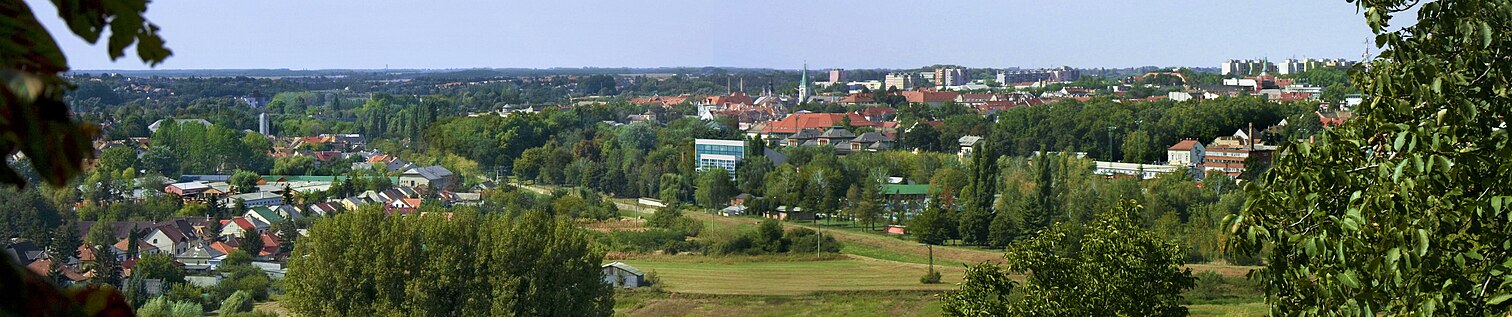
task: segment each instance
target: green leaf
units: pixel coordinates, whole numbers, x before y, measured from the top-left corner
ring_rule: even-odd
[[[1360,288],[1360,281],[1356,278],[1354,270],[1348,270],[1338,275],[1338,280],[1343,283],[1347,286],[1351,288]]]
[[[1480,25],[1480,29],[1482,37],[1483,43],[1483,48],[1487,48],[1492,44],[1494,33],[1489,23],[1485,21],[1481,21]]]
[[[1500,294],[1488,300],[1487,304],[1492,305],[1499,305],[1504,302],[1512,298],[1512,294]]]
[[[1429,239],[1427,230],[1423,229],[1417,229],[1415,236],[1417,240],[1416,247],[1416,252],[1418,256],[1425,256],[1429,245]]]

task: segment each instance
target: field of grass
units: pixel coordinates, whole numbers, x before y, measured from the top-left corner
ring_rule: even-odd
[[[926,285],[917,282],[929,263],[929,249],[914,242],[852,224],[822,222],[818,224],[785,222],[783,226],[795,226],[818,229],[843,243],[842,256],[819,261],[807,256],[710,256],[688,255],[669,256],[633,255],[622,261],[648,272],[656,272],[662,280],[665,292],[627,291],[616,295],[616,316],[781,316],[804,315],[840,316],[935,316],[940,314],[938,294],[952,289],[962,277],[964,265],[1001,260],[1002,251],[966,246],[934,246],[934,262],[945,277],[941,284]],[[1256,294],[1224,288],[1191,291],[1196,292],[1215,292],[1236,295],[1220,300],[1199,300],[1188,306],[1192,316],[1264,316],[1268,308]],[[763,219],[752,217],[724,217],[708,213],[684,212],[705,224],[705,237],[740,233],[756,226]],[[1229,279],[1241,278],[1254,267],[1214,264],[1192,264],[1187,266],[1195,272],[1213,271]],[[655,209],[636,205],[632,199],[615,199],[628,217],[647,215]],[[1188,300],[1202,296],[1189,292]]]
[[[849,291],[935,290],[940,291],[952,289],[962,278],[964,271],[960,266],[937,266],[943,275],[942,284],[920,284],[919,279],[927,270],[927,265],[887,261],[858,257],[836,257],[826,260],[810,260],[809,256],[655,256],[620,260],[647,272],[655,272],[660,276],[664,290],[671,292],[708,294],[771,295],[800,295],[818,292]]]
[[[1257,302],[1222,304],[1196,304],[1188,306],[1190,316],[1250,317],[1255,316],[1267,316],[1269,311],[1269,306],[1262,301],[1255,301]]]
[[[681,293],[661,293],[645,291],[623,291],[616,294],[615,315],[635,317],[646,316],[710,316],[733,317],[758,316],[941,316],[941,308],[934,292],[922,291],[842,292],[832,292],[787,296],[687,294]]]

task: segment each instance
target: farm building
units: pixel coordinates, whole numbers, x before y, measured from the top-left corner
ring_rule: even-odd
[[[602,270],[605,282],[617,287],[630,288],[649,286],[646,282],[644,273],[637,269],[627,264],[620,262],[614,262],[602,265]]]

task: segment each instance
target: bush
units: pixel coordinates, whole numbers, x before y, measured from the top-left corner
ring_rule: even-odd
[[[662,281],[657,271],[652,271],[647,273],[644,283],[647,284],[643,286],[649,286],[652,291],[657,292],[663,292]]]
[[[937,271],[932,270],[921,276],[920,281],[923,284],[936,284],[940,283],[942,278],[941,273]]]
[[[277,317],[277,315],[273,313],[265,311],[259,310],[257,311],[245,312],[241,312],[226,314],[222,314],[219,316],[226,317]]]
[[[253,300],[260,301],[267,299],[272,281],[261,269],[247,264],[238,265],[222,265],[218,270],[226,276],[212,291],[215,298],[227,298],[235,291],[244,291],[249,293]]]
[[[1188,299],[1195,302],[1209,302],[1242,299],[1258,298],[1264,296],[1264,289],[1258,282],[1245,278],[1228,278],[1218,273],[1211,271],[1203,271],[1195,274],[1197,280],[1193,288],[1186,292]]]
[[[736,235],[730,238],[713,242],[708,249],[717,254],[727,255],[730,254],[759,254],[760,250],[755,248],[751,236],[742,234]]]
[[[171,301],[178,302],[198,303],[204,306],[210,305],[215,303],[205,303],[204,290],[188,283],[178,283],[171,286],[168,292],[162,296]],[[213,310],[214,307],[207,307]]]
[[[166,297],[157,297],[149,301],[136,312],[138,316],[145,317],[191,317],[203,315],[202,305],[189,302],[177,302],[168,300]]]
[[[253,308],[253,299],[251,294],[245,291],[237,291],[222,302],[220,308],[220,313],[223,314],[241,312],[250,312]]]
[[[696,237],[701,234],[704,224],[700,221],[683,215],[681,209],[677,207],[667,207],[658,209],[652,216],[647,219],[646,226],[653,228],[659,228],[681,233],[686,236],[692,237]]]
[[[659,250],[672,254],[683,252],[695,251],[699,249],[697,244],[686,241],[685,236],[681,233],[663,229],[653,229],[644,231],[616,231],[607,234],[611,249],[620,252],[653,252]]]
[[[817,246],[821,252],[834,253],[840,252],[841,244],[829,235],[823,235],[821,240],[815,241],[821,237],[815,231],[805,228],[797,228],[793,230],[784,232],[781,226],[774,220],[768,219],[751,231],[744,232],[734,235],[729,235],[709,238],[710,244],[707,250],[711,253],[728,255],[733,254],[755,255],[788,253],[793,254],[803,254],[814,253]]]
[[[839,253],[842,247],[840,243],[834,239],[833,235],[816,235],[816,231],[805,228],[800,228],[787,232],[784,239],[790,241],[789,250],[793,253],[814,253],[817,246],[820,252],[829,253]],[[821,240],[816,243],[816,238]]]

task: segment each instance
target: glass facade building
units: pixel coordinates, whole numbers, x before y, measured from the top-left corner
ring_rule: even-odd
[[[712,168],[724,168],[733,180],[738,162],[744,158],[745,152],[745,142],[741,140],[695,139],[695,153],[697,161],[697,169],[701,171]]]

